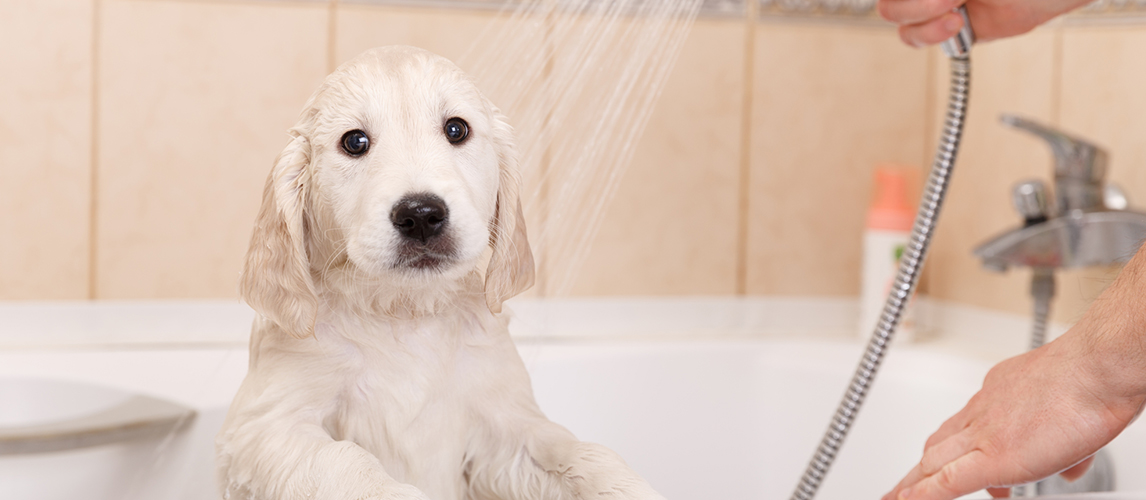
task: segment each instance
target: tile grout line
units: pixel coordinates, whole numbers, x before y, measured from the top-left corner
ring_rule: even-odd
[[[337,32],[338,26],[337,21],[337,17],[339,9],[339,0],[329,0],[328,5],[327,42],[326,64],[327,72],[331,73],[336,69],[337,53]]]
[[[738,215],[735,272],[735,294],[742,296],[747,294],[748,240],[748,225],[750,205],[749,201],[750,193],[751,154],[752,113],[754,86],[756,31],[758,8],[758,0],[748,0],[746,5],[744,34],[745,38],[742,81],[741,128],[738,185]]]
[[[99,166],[99,150],[100,136],[99,132],[100,110],[100,89],[99,85],[100,71],[100,46],[102,7],[102,0],[93,0],[92,6],[91,85],[90,150],[89,203],[88,280],[87,299],[92,300],[98,299],[98,240],[99,178],[98,174]]]

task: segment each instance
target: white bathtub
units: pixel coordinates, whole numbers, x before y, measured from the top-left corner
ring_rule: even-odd
[[[668,499],[784,499],[789,495],[821,435],[858,359],[862,344],[827,328],[784,332],[742,320],[753,314],[722,312],[742,317],[728,332],[684,333],[679,321],[671,329],[676,335],[652,335],[635,324],[631,335],[599,329],[596,335],[578,335],[552,323],[562,312],[524,318],[521,323],[540,322],[552,326],[547,334],[520,334],[519,349],[531,371],[538,400],[547,414],[583,439],[603,443],[619,452]],[[0,379],[46,379],[78,381],[166,399],[197,409],[195,422],[168,439],[152,439],[57,453],[0,456],[0,499],[108,499],[201,500],[217,498],[213,476],[212,439],[246,370],[246,349],[222,332],[209,339],[108,342],[90,346],[57,332],[50,347],[29,342],[0,351]],[[980,357],[956,354],[950,343],[936,342],[893,349],[852,434],[818,497],[825,500],[877,498],[918,460],[924,438],[973,394],[991,362]],[[1135,425],[1111,445],[1121,491],[1146,491],[1146,427]],[[0,344],[11,342],[17,333],[0,331]],[[648,303],[619,308],[640,312]],[[708,313],[721,313],[720,306],[707,303]],[[661,314],[650,322],[667,321]],[[823,314],[810,324],[825,322]]]

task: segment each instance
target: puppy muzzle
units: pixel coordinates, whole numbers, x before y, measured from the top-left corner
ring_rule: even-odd
[[[426,193],[416,193],[405,196],[392,207],[390,219],[400,238],[398,247],[396,267],[419,269],[437,269],[454,260],[456,251],[453,239],[450,235],[449,209],[445,201],[437,195]]]

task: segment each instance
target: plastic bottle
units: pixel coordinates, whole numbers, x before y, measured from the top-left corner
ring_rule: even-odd
[[[916,211],[909,201],[907,173],[905,169],[880,165],[875,171],[875,186],[873,200],[867,215],[863,246],[860,305],[860,319],[857,334],[863,339],[870,339],[898,270],[898,261],[908,243]],[[909,303],[902,316],[895,338],[899,341],[913,341],[915,336],[915,308]]]

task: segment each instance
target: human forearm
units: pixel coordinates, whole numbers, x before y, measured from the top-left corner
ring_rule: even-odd
[[[1146,245],[1136,253],[1106,290],[1098,297],[1080,320],[1064,337],[1063,341],[1077,344],[1080,356],[1079,361],[1104,387],[1112,397],[1130,398],[1146,394]]]

